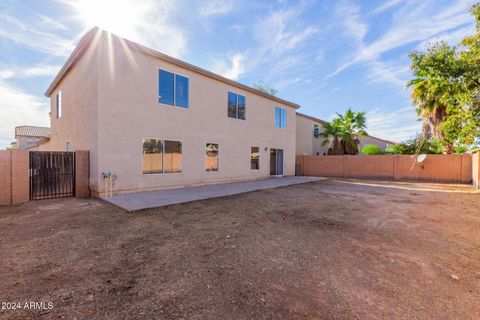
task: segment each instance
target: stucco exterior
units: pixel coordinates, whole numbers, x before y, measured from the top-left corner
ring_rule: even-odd
[[[210,77],[195,70],[162,58],[145,50],[137,50],[132,43],[98,30],[96,38],[67,74],[58,77],[47,93],[51,98],[51,124],[52,134],[50,142],[41,146],[42,150],[65,150],[67,141],[71,150],[90,150],[90,183],[93,195],[104,192],[102,173],[109,171],[117,177],[114,184],[114,193],[148,190],[172,187],[268,177],[270,173],[269,152],[271,148],[282,149],[284,153],[283,170],[285,175],[295,175],[295,135],[296,129],[295,106],[280,99],[256,93],[241,85],[220,77]],[[142,138],[182,141],[181,173],[142,174]],[[162,104],[158,102],[159,68],[189,78],[189,108],[185,109]],[[229,91],[244,95],[246,99],[246,120],[241,120],[227,117],[227,95]],[[207,143],[219,144],[219,172],[206,172],[205,167],[205,148]],[[287,128],[275,128],[275,106],[287,109]],[[260,147],[260,170],[254,170],[250,168],[250,147]],[[62,118],[56,119],[56,92],[62,90]]]
[[[324,139],[320,137],[314,137],[314,126],[318,124],[319,132],[323,132],[324,128],[323,125],[327,122],[298,112],[296,114],[296,155],[323,155],[327,153],[330,146],[330,144],[322,145]],[[392,142],[370,136],[360,137],[359,151],[366,145],[373,144],[378,146],[383,152],[388,146],[393,144]]]

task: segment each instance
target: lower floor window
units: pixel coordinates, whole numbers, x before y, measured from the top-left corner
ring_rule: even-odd
[[[259,158],[260,154],[259,151],[259,147],[251,147],[251,169],[254,170],[259,170]]]
[[[206,148],[205,167],[206,171],[218,171],[218,152],[219,152],[218,148],[218,144],[208,143],[206,144]]]
[[[180,141],[176,141],[144,138],[142,142],[143,146],[143,174],[170,173],[181,172],[182,166],[182,144]]]

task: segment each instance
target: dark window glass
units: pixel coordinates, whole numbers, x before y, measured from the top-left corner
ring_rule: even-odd
[[[62,108],[62,93],[63,92],[59,91],[56,96],[56,117],[57,119],[61,118]]]
[[[218,144],[208,143],[206,144],[206,148],[205,167],[206,171],[218,171]]]
[[[246,100],[245,96],[239,95],[238,96],[237,101],[238,101],[237,105],[238,111],[238,119],[240,119],[245,120],[246,112]]]
[[[152,139],[146,139],[146,138],[142,140],[143,146],[143,174],[162,173],[163,171],[163,145],[162,140]]]
[[[260,154],[259,151],[259,147],[251,147],[251,169],[254,170],[258,170],[259,168],[259,158]]]
[[[164,145],[164,173],[170,173],[181,172],[182,164],[182,143],[178,141],[173,141],[165,140]]]
[[[319,125],[315,124],[314,124],[313,134],[314,138],[319,138],[320,136],[320,130]]]
[[[173,105],[174,103],[174,74],[163,70],[159,70],[159,102],[164,104]]]
[[[235,118],[237,117],[237,94],[230,92],[228,92],[228,117]]]
[[[175,105],[179,107],[188,108],[189,104],[189,79],[185,77],[179,75],[175,75]]]

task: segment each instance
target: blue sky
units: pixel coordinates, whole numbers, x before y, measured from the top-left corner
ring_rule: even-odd
[[[14,126],[28,124],[49,126],[49,101],[43,94],[79,39],[85,31],[95,25],[124,37],[248,85],[261,80],[279,90],[277,96],[301,104],[301,112],[328,120],[349,108],[367,113],[369,134],[398,142],[415,134],[421,128],[404,85],[410,77],[408,52],[414,49],[423,49],[428,42],[439,40],[455,42],[468,34],[474,33],[474,23],[467,10],[473,1],[394,0],[378,1],[265,1],[245,0],[241,1],[217,0],[213,1],[97,0],[76,0],[28,1],[1,0],[0,5],[0,148],[7,147],[14,138]]]

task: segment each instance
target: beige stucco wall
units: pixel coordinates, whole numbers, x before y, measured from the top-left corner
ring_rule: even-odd
[[[269,149],[273,148],[284,149],[284,175],[295,175],[295,109],[212,78],[208,78],[190,70],[137,51],[128,50],[116,40],[109,46],[106,36],[98,44],[98,59],[84,57],[66,77],[52,95],[52,141],[44,148],[64,150],[66,141],[70,141],[72,149],[90,150],[90,177],[93,194],[104,191],[104,184],[100,173],[109,171],[116,176],[114,192],[124,192],[157,189],[167,187],[269,177]],[[152,138],[182,141],[182,173],[142,174],[142,138]],[[184,109],[158,103],[158,69],[180,74],[189,78],[189,109]],[[227,117],[227,96],[228,90],[246,96],[246,121]],[[206,143],[219,143],[219,172],[205,172],[205,149]],[[287,109],[287,129],[275,128],[275,105]],[[260,170],[250,170],[250,147],[260,147]],[[63,114],[60,120],[55,120],[55,93],[62,89],[63,103]]]
[[[100,50],[102,54],[99,66],[99,117],[102,124],[99,128],[99,171],[110,171],[118,177],[115,188],[118,191],[124,191],[216,182],[259,178],[269,176],[269,148],[284,149],[284,175],[293,175],[295,162],[295,109],[213,79],[202,76],[194,72],[142,53],[135,51],[130,51],[131,61],[118,44],[114,42],[113,49],[115,62],[113,70],[108,63],[110,59],[108,50]],[[143,137],[182,141],[182,172],[165,174],[142,174],[142,141]],[[184,109],[158,103],[158,69],[163,69],[189,78],[189,109]],[[227,96],[229,90],[247,97],[246,120],[231,119],[227,115]],[[219,172],[205,172],[205,148],[207,143],[219,143]],[[287,109],[287,129],[275,128],[275,106],[279,106]],[[260,147],[260,170],[250,170],[250,150],[252,146]]]
[[[99,123],[97,107],[97,74],[98,58],[95,46],[92,46],[80,59],[51,95],[50,102],[51,106],[50,117],[51,137],[49,141],[39,145],[39,151],[66,151],[66,143],[70,143],[70,151],[81,150],[86,150],[90,151],[90,169],[91,173],[90,186],[95,189],[98,188],[98,180],[95,173],[98,172],[98,150],[97,146],[98,130],[98,123]],[[61,117],[57,120],[56,109],[56,95],[61,89],[62,93],[62,112]]]
[[[364,146],[367,145],[377,145],[382,151],[386,151],[385,150],[390,144],[385,141],[374,137],[368,136],[366,137],[361,137],[360,139],[359,150],[361,151]]]
[[[319,126],[319,132],[323,132],[323,125],[322,123],[306,117],[296,114],[296,155],[322,155],[328,151],[329,144],[322,146],[322,142],[324,141],[324,138],[315,138],[313,135],[314,126],[315,124]]]

